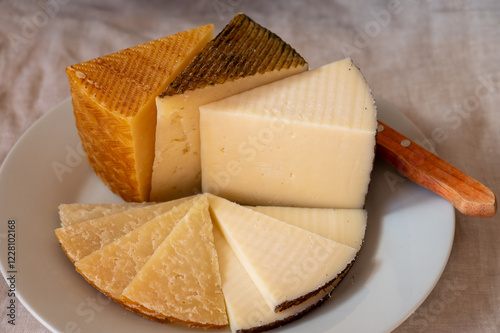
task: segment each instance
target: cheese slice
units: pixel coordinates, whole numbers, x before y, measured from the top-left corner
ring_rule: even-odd
[[[199,127],[199,106],[210,103],[258,86],[290,76],[307,70],[307,63],[293,48],[272,32],[256,23],[244,14],[238,14],[212,41],[208,43],[186,68],[156,100],[158,110],[157,119],[155,157],[153,169],[150,201],[164,201],[199,192],[201,188],[200,142]]]
[[[87,221],[61,228],[55,229],[56,236],[62,248],[71,261],[75,262],[108,244],[121,237],[159,215],[163,214],[167,212],[177,205],[189,199],[188,197],[167,202],[134,209],[125,212]]]
[[[126,201],[148,201],[150,192],[151,173],[154,156],[154,148],[156,121],[156,110],[155,99],[186,66],[208,41],[213,38],[213,25],[206,25],[198,28],[189,30],[165,37],[82,63],[70,66],[66,70],[69,80],[77,129],[85,152],[90,163],[96,173],[107,186]]]
[[[202,184],[203,190],[242,204],[255,205],[345,208],[362,208],[366,197],[375,153],[376,121],[376,110],[371,92],[359,69],[347,58],[319,68],[292,76],[200,107]]]
[[[76,270],[89,282],[102,292],[115,301],[120,302],[120,298],[123,291],[132,280],[163,241],[173,229],[177,222],[185,216],[189,210],[196,207],[196,202],[200,200],[199,196],[172,208],[171,210],[164,214],[160,215],[125,235],[106,245],[100,249],[84,257],[75,264]]]
[[[222,282],[222,286],[231,330],[233,333],[258,332],[275,328],[283,325],[299,318],[324,303],[329,297],[331,293],[340,280],[325,288],[320,290],[317,295],[313,296],[299,305],[293,306],[280,312],[276,312],[270,308],[241,263],[218,229],[214,227],[214,232],[215,244],[219,259],[220,271]]]
[[[217,228],[215,228],[214,233],[216,249],[218,253],[222,284],[230,325],[232,332],[256,332],[271,329],[283,325],[300,317],[324,303],[331,295],[334,289],[342,280],[347,273],[347,269],[328,287],[319,291],[318,294],[300,304],[276,313],[268,306],[261,294],[231,248]],[[367,215],[365,210],[357,210],[283,207],[263,206],[255,207],[248,206],[246,207],[327,238],[352,247],[359,251],[363,242],[366,226]]]
[[[198,209],[191,210],[176,226],[122,293],[122,299],[125,303],[144,310],[148,313],[155,313],[158,319],[166,318],[172,321],[178,321],[186,323],[191,326],[210,328],[222,328],[228,324],[221,284],[217,254],[215,248],[211,222],[207,198],[203,196],[204,205]]]
[[[355,249],[286,223],[218,197],[209,194],[210,207],[214,220],[232,249],[271,309],[275,311],[281,311],[303,302],[331,285],[345,270],[349,268],[356,255]]]
[[[363,243],[367,221],[367,214],[366,210],[360,209],[337,209],[315,208],[284,207],[268,206],[259,206],[257,207],[247,206],[251,209],[270,216],[282,221],[317,234],[324,237],[351,247],[359,251]]]
[[[69,204],[59,204],[58,211],[61,223],[61,227],[64,227],[82,222],[124,212],[133,209],[152,204],[153,203],[114,203],[90,204],[73,203]]]

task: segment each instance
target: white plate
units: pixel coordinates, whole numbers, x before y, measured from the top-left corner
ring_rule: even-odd
[[[121,202],[120,198],[111,193],[95,176],[83,155],[75,127],[71,103],[68,99],[35,123],[22,137],[10,152],[0,170],[0,250],[3,276],[9,270],[7,263],[7,220],[16,220],[16,294],[30,312],[48,328],[56,332],[76,331],[91,332],[184,332],[200,331],[179,325],[165,326],[145,319],[124,309],[104,297],[78,274],[59,246],[53,231],[59,224],[57,208],[60,203],[87,202]],[[376,162],[367,202],[369,222],[364,245],[358,259],[349,274],[328,302],[305,317],[272,332],[386,332],[395,328],[417,308],[432,290],[446,265],[453,241],[455,219],[453,207],[443,199],[403,178],[391,167],[381,160]],[[414,140],[425,140],[423,136],[409,120],[380,99],[378,106],[380,119]]]

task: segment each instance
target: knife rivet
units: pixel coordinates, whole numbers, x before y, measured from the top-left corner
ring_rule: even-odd
[[[411,141],[407,139],[405,139],[401,141],[400,144],[404,147],[409,147],[411,143]]]
[[[385,129],[383,125],[379,124],[378,123],[377,131],[380,132],[381,132]]]

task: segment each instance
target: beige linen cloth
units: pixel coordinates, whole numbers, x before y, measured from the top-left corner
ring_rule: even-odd
[[[283,1],[217,0],[175,2],[171,1],[79,0],[36,0],[32,1],[0,0],[0,163],[16,141],[35,121],[69,96],[69,88],[64,70],[66,66],[83,61],[202,24],[214,23],[217,32],[238,12],[244,12],[294,46],[313,68],[350,56],[362,70],[375,93],[383,97],[413,121],[427,136],[438,154],[445,160],[489,186],[496,194],[500,193],[500,1],[427,1]],[[490,219],[468,217],[457,213],[453,251],[443,275],[424,303],[393,332],[500,332],[500,215]],[[15,328],[7,323],[7,285],[3,280],[0,284],[0,332],[44,332],[48,331],[25,309],[18,306]]]

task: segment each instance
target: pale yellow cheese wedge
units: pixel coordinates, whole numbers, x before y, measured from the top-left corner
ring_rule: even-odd
[[[150,201],[165,201],[200,192],[201,188],[200,138],[199,129],[199,106],[227,97],[307,70],[307,63],[294,49],[275,34],[255,22],[244,14],[237,14],[233,19],[213,40],[209,42],[185,69],[156,100],[158,110],[155,153],[153,169]]]
[[[250,209],[241,206],[224,199],[209,194],[210,210],[217,225],[267,303],[275,311],[282,311],[291,306],[299,304],[315,295],[321,290],[331,285],[339,275],[347,269],[356,256],[356,249],[331,240]]]
[[[251,209],[273,217],[284,222],[288,223],[335,241],[349,246],[359,251],[362,245],[365,233],[367,221],[367,212],[363,209],[338,209],[316,208],[283,207],[271,206],[257,206],[259,207],[246,206]]]
[[[173,229],[179,220],[182,219],[201,197],[196,197],[172,208],[170,211],[155,218],[128,233],[124,236],[106,245],[100,249],[86,256],[75,263],[76,270],[89,282],[102,292],[114,300],[120,303],[120,298],[123,291],[148,260],[149,258]]]
[[[136,208],[153,204],[148,202],[149,203],[122,203],[84,204],[79,203],[63,204],[59,204],[58,210],[61,223],[61,227],[64,227],[82,222],[124,212]]]
[[[164,318],[174,321],[184,322],[191,326],[210,328],[222,328],[228,324],[221,284],[217,254],[215,248],[211,222],[207,199],[203,196],[204,204],[198,209],[193,209],[180,221],[122,293],[122,300],[125,304],[135,307],[153,315],[160,320]]]
[[[298,305],[289,308],[280,312],[276,312],[270,308],[241,263],[218,229],[214,227],[214,232],[215,244],[219,259],[220,271],[222,282],[222,286],[228,314],[231,331],[234,333],[253,332],[258,332],[271,329],[285,324],[299,318],[320,305],[329,298],[331,292],[340,281],[340,279],[328,287],[319,291],[317,295],[311,297],[307,300]]]
[[[126,201],[148,201],[150,192],[151,173],[154,156],[156,117],[156,108],[155,99],[186,66],[208,41],[213,38],[213,25],[207,25],[185,31],[152,41],[108,55],[70,66],[66,70],[70,85],[76,124],[83,148],[91,165],[96,173],[107,186]]]
[[[267,305],[259,290],[255,286],[247,273],[219,231],[216,228],[214,232],[216,248],[219,256],[219,260],[223,290],[232,332],[257,332],[277,327],[299,318],[322,304],[329,298],[334,289],[342,280],[347,273],[350,267],[341,274],[332,285],[300,304],[276,313]],[[285,222],[354,248],[359,252],[364,238],[367,219],[366,211],[359,209],[348,210],[344,209],[331,209],[287,207],[261,206],[257,207],[247,206],[247,207]]]
[[[200,124],[202,179],[203,190],[242,204],[257,205],[338,208],[363,208],[368,188],[375,153],[376,119],[376,110],[371,92],[359,69],[348,58],[274,82],[200,107]]]
[[[177,205],[189,199],[189,197],[179,199],[164,203],[137,208],[121,213],[83,222],[66,227],[56,229],[55,233],[62,248],[71,261],[75,262],[119,238],[154,218],[167,212]]]

